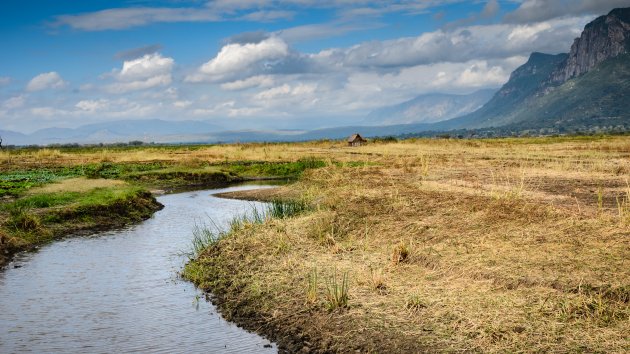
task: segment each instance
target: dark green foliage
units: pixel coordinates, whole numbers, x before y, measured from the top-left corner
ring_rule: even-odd
[[[299,200],[294,201],[290,201],[274,200],[267,207],[267,214],[272,217],[277,218],[285,218],[300,214],[310,209],[309,205],[303,201]]]
[[[244,176],[263,176],[286,177],[297,177],[307,169],[311,169],[325,167],[326,163],[324,161],[313,158],[307,158],[292,162],[281,162],[277,163],[271,162],[243,162],[231,163],[222,168],[225,170]]]
[[[267,206],[267,211],[272,217],[277,218],[285,218],[294,216],[304,212],[310,209],[309,205],[303,201],[299,200],[293,201],[292,200],[288,201],[274,200]]]
[[[125,178],[128,174],[144,171],[150,171],[163,168],[165,164],[157,162],[150,163],[97,163],[73,166],[71,167],[8,171],[0,173],[0,196],[9,195],[14,196],[18,196],[25,191],[31,188],[59,181],[63,179],[77,177],[100,178],[108,178],[112,179]]]
[[[11,231],[22,232],[30,232],[38,230],[40,228],[41,224],[39,220],[36,216],[29,212],[29,207],[22,205],[12,205],[7,208],[9,212],[9,217],[5,224]]]
[[[398,142],[398,139],[396,137],[392,136],[387,136],[383,137],[377,137],[372,139],[373,142],[376,143],[394,143]]]

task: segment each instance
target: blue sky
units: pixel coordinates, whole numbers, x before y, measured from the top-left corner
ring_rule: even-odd
[[[229,129],[309,128],[360,123],[365,115],[375,108],[400,102],[428,92],[467,93],[484,88],[495,88],[507,81],[512,70],[525,62],[532,51],[555,53],[567,51],[586,23],[616,7],[627,6],[629,1],[611,0],[492,0],[488,1],[426,0],[373,1],[353,0],[223,0],[207,1],[195,0],[129,1],[7,0],[0,3],[0,41],[3,47],[0,59],[0,129],[28,132],[47,127],[74,127],[95,122],[129,119],[207,120]]]

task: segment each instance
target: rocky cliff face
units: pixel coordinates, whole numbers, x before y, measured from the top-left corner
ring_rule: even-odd
[[[616,57],[621,54],[630,52],[630,8],[613,9],[608,15],[602,16],[596,19],[587,25],[579,38],[575,40],[572,46],[568,57],[564,63],[556,70],[551,74],[551,81],[556,84],[561,84],[568,80],[586,73],[600,63],[610,58]]]

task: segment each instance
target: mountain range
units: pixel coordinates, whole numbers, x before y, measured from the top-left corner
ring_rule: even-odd
[[[398,124],[421,123],[434,123],[462,116],[466,114],[471,113],[479,109],[492,98],[496,90],[490,89],[481,90],[465,95],[434,93],[424,94],[402,103],[381,108],[373,111],[366,117],[365,122],[369,124],[387,125]]]
[[[583,130],[595,127],[630,128],[630,8],[612,10],[608,15],[600,17],[586,25],[580,37],[575,40],[568,54],[553,55],[538,53],[533,53],[527,62],[512,73],[508,82],[496,93],[492,99],[479,110],[436,126],[437,130],[510,127],[516,130],[537,129],[552,129],[558,132]]]
[[[568,54],[532,53],[527,62],[514,71],[507,82],[497,91],[483,90],[467,95],[429,94],[419,96],[409,101],[375,110],[364,119],[365,125],[312,130],[226,131],[221,127],[200,121],[130,120],[87,125],[74,129],[49,128],[28,134],[0,130],[4,143],[13,145],[69,143],[124,142],[135,140],[170,143],[183,142],[292,141],[319,139],[338,139],[358,132],[365,136],[412,135],[435,135],[447,132],[490,131],[494,134],[521,133],[560,133],[594,131],[630,131],[630,8],[620,8],[598,18],[586,25],[580,37],[576,38]]]

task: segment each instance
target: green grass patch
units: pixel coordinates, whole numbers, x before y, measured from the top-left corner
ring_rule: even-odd
[[[238,174],[238,175],[250,177],[299,177],[305,170],[324,167],[327,165],[324,161],[312,158],[307,158],[292,162],[237,162],[222,166],[222,170]]]
[[[96,178],[117,179],[122,179],[131,174],[165,168],[164,163],[158,162],[152,162],[150,163],[98,163],[79,165],[67,167],[26,170],[19,170],[3,172],[0,175],[0,197],[7,195],[16,197],[19,196],[29,189],[51,183],[57,182],[64,179],[78,177]]]
[[[10,213],[14,210],[40,209],[66,205],[72,205],[77,207],[95,205],[106,205],[113,201],[127,198],[132,196],[141,191],[141,188],[133,186],[118,186],[109,188],[96,188],[87,192],[69,192],[47,193],[23,197],[11,203],[3,205],[2,209]]]

